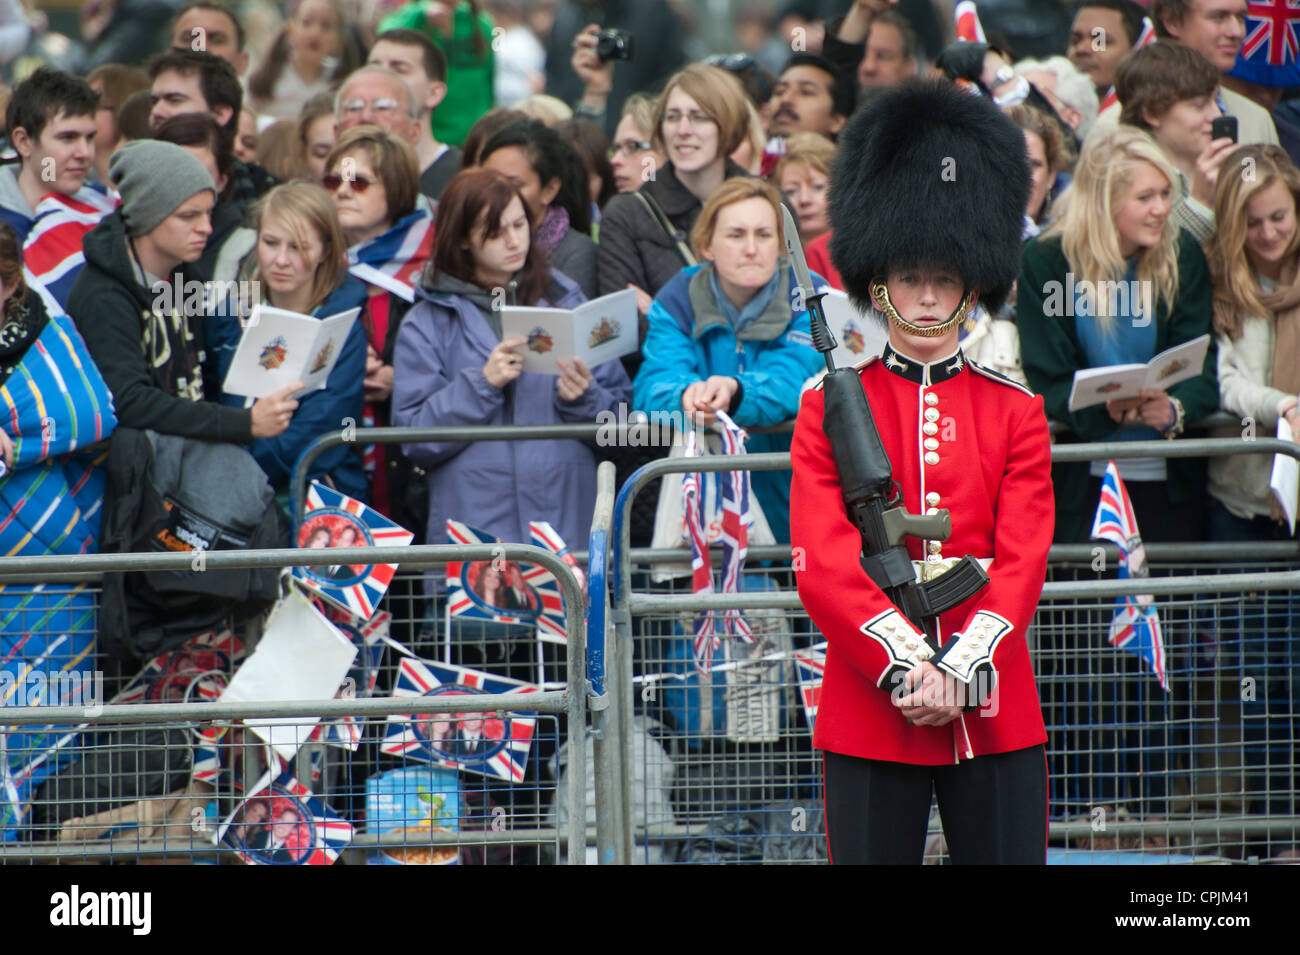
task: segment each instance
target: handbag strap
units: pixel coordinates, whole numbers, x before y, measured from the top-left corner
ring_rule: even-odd
[[[641,202],[663,231],[668,238],[674,245],[679,255],[687,266],[695,266],[698,262],[691,250],[683,232],[674,226],[662,208],[654,198],[642,190],[631,193]]]

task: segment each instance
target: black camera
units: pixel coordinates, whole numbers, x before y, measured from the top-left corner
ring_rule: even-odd
[[[613,60],[631,60],[633,55],[633,38],[629,33],[614,29],[599,31],[596,35],[597,44],[595,49],[599,60],[603,63]]]

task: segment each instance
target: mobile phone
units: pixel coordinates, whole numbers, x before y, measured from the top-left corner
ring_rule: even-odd
[[[1236,143],[1238,136],[1238,118],[1234,116],[1223,115],[1212,120],[1211,129],[1211,139],[1215,140],[1226,137]]]

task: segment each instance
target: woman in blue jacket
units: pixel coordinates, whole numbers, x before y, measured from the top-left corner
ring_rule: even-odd
[[[823,365],[811,342],[808,312],[794,309],[796,283],[791,268],[780,259],[783,246],[779,193],[763,180],[736,178],[725,181],[705,205],[690,237],[703,265],[685,268],[658,293],[648,314],[649,330],[634,388],[634,406],[638,411],[683,414],[685,423],[711,424],[722,409],[741,427],[770,427],[797,415],[802,384]],[[752,487],[777,541],[789,541],[789,471],[758,471],[752,475]],[[789,451],[789,435],[752,435],[746,445],[749,452]],[[814,275],[819,288],[825,282]]]
[[[258,204],[253,215],[258,240],[242,271],[245,281],[257,283],[266,305],[323,318],[364,305],[366,289],[346,271],[345,246],[336,209],[325,189],[315,183],[298,181],[274,187]],[[277,437],[255,439],[250,450],[277,492],[286,492],[297,458],[308,445],[323,433],[361,422],[366,359],[365,331],[359,319],[353,326],[323,389],[304,394],[288,428]],[[368,498],[366,478],[355,445],[340,445],[321,454],[313,461],[308,477],[327,483],[344,493],[363,501]],[[218,384],[223,383],[243,331],[235,308],[226,308],[222,316],[208,316],[205,329],[209,358],[215,365]],[[222,392],[221,403],[240,407],[253,404],[251,399]]]
[[[518,305],[572,307],[585,300],[575,283],[549,268],[531,233],[536,225],[517,188],[494,171],[470,170],[458,174],[445,189],[438,208],[433,262],[399,331],[394,354],[393,425],[414,427],[519,425],[594,422],[598,413],[628,400],[631,385],[619,361],[608,361],[589,370],[581,360],[559,360],[564,373],[559,376],[522,372],[523,337],[503,338],[499,309],[512,295]],[[527,542],[529,521],[548,520],[570,546],[581,547],[588,536],[595,499],[595,460],[589,446],[577,440],[430,442],[402,446],[409,459],[429,470],[430,512],[427,541],[433,543],[446,540],[445,520],[460,520],[509,541]]]

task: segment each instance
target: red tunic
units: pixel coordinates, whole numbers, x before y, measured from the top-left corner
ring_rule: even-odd
[[[815,747],[851,756],[917,764],[941,764],[1045,743],[1046,736],[1025,637],[1041,592],[1054,521],[1048,428],[1041,398],[1004,378],[965,361],[960,351],[927,367],[887,348],[884,357],[859,365],[860,376],[907,509],[918,514],[931,507],[949,508],[953,533],[946,543],[907,540],[912,560],[974,557],[988,560],[989,586],[938,619],[941,646],[960,634],[957,645],[931,661],[967,680],[989,650],[997,687],[982,708],[941,727],[911,726],[893,704],[885,676],[899,666],[910,668],[931,655],[920,635],[860,567],[861,538],[846,514],[829,442],[822,429],[824,396],[819,387],[805,392],[792,443],[791,536],[798,589],[804,606],[829,643],[814,739]]]

